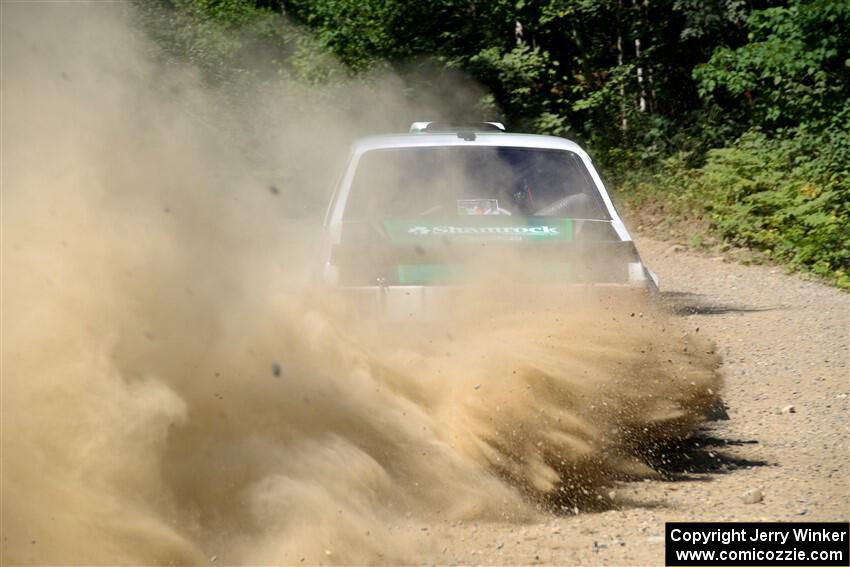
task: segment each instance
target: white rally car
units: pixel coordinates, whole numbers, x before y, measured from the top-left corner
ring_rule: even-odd
[[[447,290],[470,282],[476,262],[486,250],[486,263],[499,263],[503,257],[511,274],[495,272],[497,276],[539,285],[604,287],[652,299],[658,291],[656,277],[645,267],[589,156],[576,143],[559,137],[508,133],[500,123],[447,124],[423,122],[413,124],[410,133],[363,138],[354,143],[348,164],[333,195],[326,216],[321,278],[324,285],[352,296],[391,318],[425,315]]]

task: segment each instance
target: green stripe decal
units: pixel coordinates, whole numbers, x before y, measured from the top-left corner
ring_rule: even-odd
[[[387,234],[393,244],[419,244],[437,239],[492,240],[547,242],[564,242],[573,240],[573,220],[564,218],[513,218],[505,216],[458,217],[446,219],[386,219],[383,224]]]
[[[401,264],[397,265],[398,282],[402,285],[420,285],[438,283],[456,283],[469,280],[475,273],[472,266],[461,264]],[[572,272],[568,263],[529,263],[523,267],[523,277],[539,282],[550,281],[562,281],[569,280]]]
[[[464,279],[469,276],[469,266],[446,264],[400,264],[398,267],[398,280],[401,285],[424,284],[436,282],[453,283]]]

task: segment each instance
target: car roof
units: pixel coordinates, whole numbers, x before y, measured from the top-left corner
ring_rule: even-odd
[[[474,132],[475,140],[465,140],[455,133],[411,133],[371,136],[359,139],[353,144],[354,153],[361,153],[366,151],[399,148],[445,146],[495,146],[569,150],[581,154],[586,155],[579,145],[572,141],[560,137],[528,134]]]

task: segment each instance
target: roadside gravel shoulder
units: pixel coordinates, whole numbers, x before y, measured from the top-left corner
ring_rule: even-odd
[[[713,498],[706,492],[705,498],[720,504],[711,515],[712,519],[757,520],[847,520],[850,513],[850,449],[848,445],[850,374],[848,355],[850,340],[850,294],[819,283],[784,274],[779,267],[745,266],[685,251],[675,251],[669,244],[644,238],[637,242],[646,262],[661,275],[662,298],[666,305],[693,326],[698,326],[716,343],[723,356],[726,378],[724,396],[730,420],[712,423],[707,430],[725,443],[718,453],[753,462],[749,465],[735,468],[735,473],[711,478],[722,492]],[[742,495],[750,489],[762,490],[765,499],[755,506],[742,503]]]
[[[540,522],[524,526],[498,524],[432,526],[434,536],[446,544],[435,560],[449,564],[555,564],[662,565],[664,521],[847,521],[850,516],[850,427],[850,295],[829,286],[783,273],[780,267],[738,265],[645,237],[636,242],[647,265],[660,275],[663,304],[690,329],[712,339],[723,356],[726,383],[723,394],[728,419],[711,421],[696,439],[681,449],[681,458],[662,480],[622,483],[615,487],[615,507],[605,511],[544,518]]]

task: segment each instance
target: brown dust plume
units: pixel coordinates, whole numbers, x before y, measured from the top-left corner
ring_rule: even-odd
[[[131,565],[221,563],[237,564],[400,563],[422,544],[399,537],[395,525],[465,519],[524,521],[563,507],[598,505],[604,487],[615,478],[653,474],[640,457],[655,446],[691,433],[716,398],[718,362],[710,347],[684,336],[660,315],[632,316],[629,303],[590,294],[574,297],[536,295],[540,304],[515,308],[510,294],[528,292],[477,286],[441,324],[396,332],[391,339],[304,284],[320,229],[311,215],[296,216],[255,165],[215,132],[238,131],[247,111],[232,112],[215,93],[203,88],[193,71],[158,65],[145,38],[133,29],[127,4],[19,3],[2,5],[2,459],[2,564],[89,564]],[[246,103],[287,128],[262,137],[274,143],[285,196],[312,189],[327,175],[329,147],[343,147],[354,131],[329,112],[304,115],[295,91]],[[380,109],[404,109],[404,102],[389,95]]]

